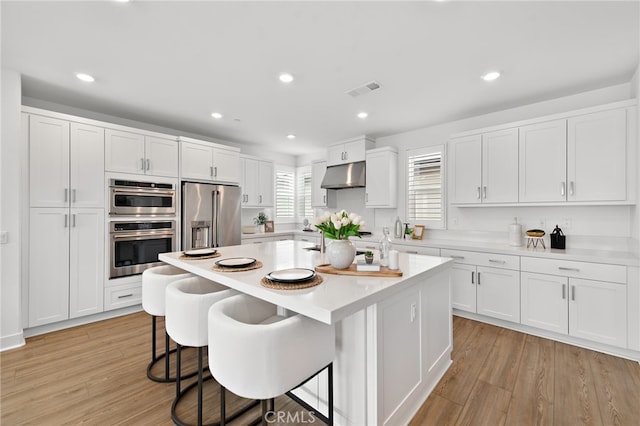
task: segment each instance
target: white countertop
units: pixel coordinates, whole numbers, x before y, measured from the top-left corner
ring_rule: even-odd
[[[159,259],[164,262],[245,293],[328,324],[333,324],[352,314],[384,299],[446,268],[452,259],[419,255],[400,253],[399,258],[400,269],[403,273],[402,277],[347,276],[343,275],[321,274],[324,281],[320,285],[306,289],[296,290],[277,290],[264,287],[259,283],[265,275],[275,270],[298,267],[313,269],[316,265],[327,262],[319,252],[303,250],[312,243],[289,240],[259,244],[222,247],[218,249],[222,256],[217,258],[201,260],[185,260],[179,259],[182,252],[160,254]],[[211,269],[215,262],[228,257],[250,257],[258,259],[263,263],[263,267],[255,270],[239,272],[218,272]]]

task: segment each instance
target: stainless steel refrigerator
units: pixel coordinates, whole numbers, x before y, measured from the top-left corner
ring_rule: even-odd
[[[237,186],[182,182],[182,250],[201,248],[237,245],[241,244],[241,189]]]

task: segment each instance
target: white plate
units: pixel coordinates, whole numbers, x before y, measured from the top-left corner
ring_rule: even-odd
[[[251,265],[255,263],[257,259],[245,257],[238,257],[236,258],[229,258],[220,260],[216,262],[216,265],[224,267],[237,268],[246,267]]]
[[[206,256],[215,254],[218,250],[211,248],[205,248],[201,249],[197,249],[185,251],[184,254],[186,256],[195,257]]]
[[[267,276],[267,279],[278,282],[288,283],[306,281],[311,279],[315,277],[316,273],[312,270],[303,268],[293,268],[270,272]]]

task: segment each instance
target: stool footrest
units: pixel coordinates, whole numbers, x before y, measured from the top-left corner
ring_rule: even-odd
[[[168,354],[164,353],[157,356],[148,364],[147,369],[147,377],[151,380],[155,382],[162,383],[172,383],[176,381],[176,377],[171,377],[170,375],[166,375],[163,377],[153,375],[151,371],[155,364],[162,360],[164,360],[167,355]],[[194,372],[187,373],[181,376],[181,379],[186,379],[197,376],[198,372],[196,371],[192,371]],[[175,353],[176,349],[169,350],[169,354]]]

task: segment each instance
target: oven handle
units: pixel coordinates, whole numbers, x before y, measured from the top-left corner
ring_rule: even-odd
[[[152,232],[147,233],[125,234],[112,234],[112,239],[147,239],[150,237],[171,237],[175,236],[175,232],[158,232],[160,233]]]
[[[120,189],[112,188],[112,192],[115,193],[133,194],[148,193],[156,195],[157,194],[174,195],[175,191],[171,190],[167,191],[163,190],[145,189]]]

